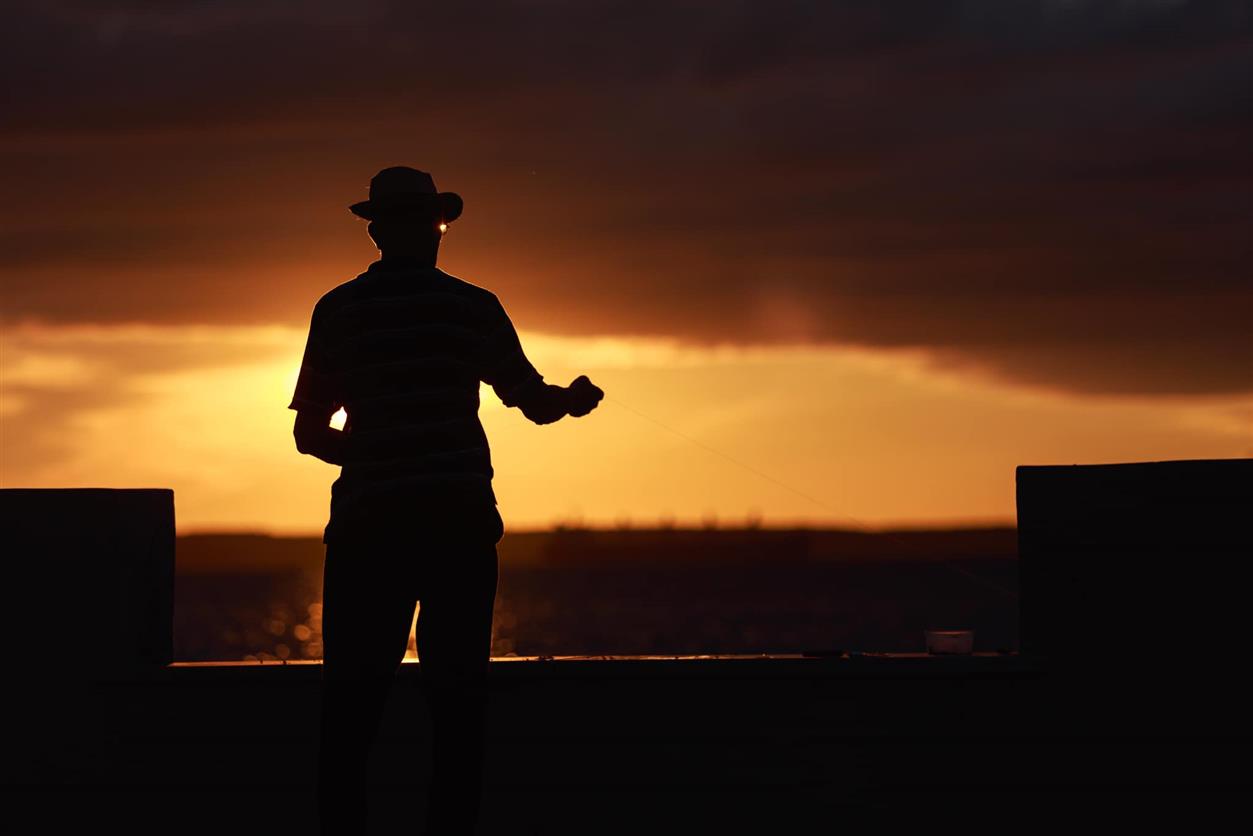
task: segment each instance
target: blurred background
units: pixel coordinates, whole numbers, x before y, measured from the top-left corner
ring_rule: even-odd
[[[552,531],[507,533],[499,546],[500,568],[491,650],[495,656],[923,651],[925,629],[974,629],[976,651],[1017,650],[1018,634],[1016,535],[1012,528],[874,533],[829,530],[695,529],[600,530],[569,528]],[[323,546],[319,538],[278,538],[262,535],[206,535],[179,537],[175,601],[175,661],[320,659]],[[438,554],[413,553],[388,559],[417,561],[440,559]],[[416,658],[412,632],[408,658]]]

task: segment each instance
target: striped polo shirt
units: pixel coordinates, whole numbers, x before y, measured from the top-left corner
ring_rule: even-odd
[[[330,516],[322,541],[354,534],[364,526],[423,524],[421,510],[457,508],[496,514],[488,440],[478,415],[480,381],[490,384],[505,406],[518,406],[521,396],[543,379],[524,353],[515,328],[495,293],[429,266],[422,267],[377,260],[365,273],[326,292],[316,304],[290,409],[310,407],[331,412],[343,407],[346,413],[347,450],[339,478],[332,484]]]

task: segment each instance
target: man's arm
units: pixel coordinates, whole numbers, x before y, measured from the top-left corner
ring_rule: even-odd
[[[342,466],[345,462],[348,433],[337,430],[329,426],[330,417],[338,410],[341,402],[335,376],[330,373],[330,366],[323,347],[325,326],[323,301],[314,306],[305,348],[294,392],[288,408],[297,412],[293,430],[296,447],[300,453],[312,455],[331,464]]]
[[[332,414],[320,408],[301,407],[297,412],[293,432],[297,449],[300,453],[312,455],[330,464],[342,466],[345,462],[347,453],[348,433],[329,427],[329,421]]]
[[[591,411],[603,396],[603,392],[592,384],[586,376],[580,376],[568,387],[548,384],[527,358],[513,324],[497,297],[493,295],[490,300],[489,327],[486,343],[485,364],[479,378],[491,385],[506,407],[518,407],[528,419],[537,424],[552,424],[567,415],[582,416]]]
[[[567,415],[582,416],[591,411],[603,396],[603,392],[585,376],[579,376],[568,388],[549,384],[537,380],[522,388],[514,396],[515,403],[527,418],[538,425],[552,423]]]

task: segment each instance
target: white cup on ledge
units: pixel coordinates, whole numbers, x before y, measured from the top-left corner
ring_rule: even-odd
[[[970,655],[973,651],[974,630],[949,630],[927,629],[924,633],[927,652],[934,655]]]

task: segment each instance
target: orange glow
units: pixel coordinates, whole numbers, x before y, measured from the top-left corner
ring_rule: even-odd
[[[1014,519],[1014,465],[1249,456],[1253,399],[1072,398],[933,369],[925,354],[796,347],[760,349],[692,348],[661,339],[563,338],[522,331],[522,344],[547,381],[564,385],[583,372],[606,391],[606,400],[589,416],[536,427],[482,386],[480,415],[490,440],[501,512],[512,531],[574,521],[596,526],[673,524],[857,525],[948,524]],[[324,526],[336,468],[295,451],[289,402],[306,334],[300,327],[13,326],[0,331],[0,477],[5,487],[173,487],[180,530],[247,529],[309,534]]]

